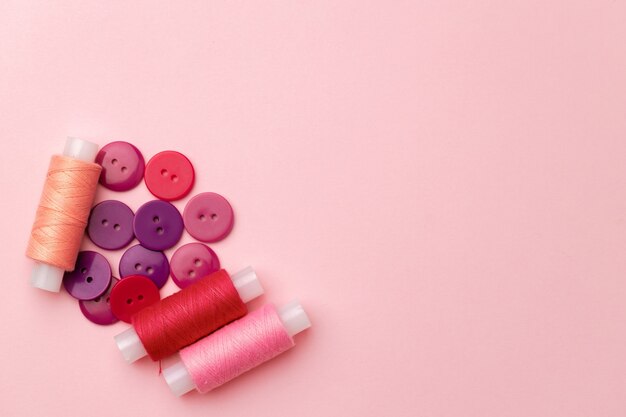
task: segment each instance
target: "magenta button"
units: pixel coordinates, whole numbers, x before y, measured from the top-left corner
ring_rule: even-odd
[[[145,162],[141,153],[136,147],[129,143],[120,141],[115,141],[104,146],[97,155],[96,162],[103,167],[100,178],[100,183],[105,187],[114,191],[126,191],[132,189],[140,183],[143,177],[145,168]]]
[[[178,248],[172,256],[170,263],[171,276],[176,285],[182,289],[196,281],[220,269],[220,262],[215,252],[207,246],[201,243],[189,243]]]
[[[109,250],[115,250],[120,249],[128,245],[134,238],[133,223],[134,215],[131,209],[122,202],[114,200],[107,200],[98,204],[92,208],[87,228],[87,233],[92,242],[101,248]]]
[[[73,297],[80,300],[92,300],[103,294],[109,286],[112,278],[110,265],[104,256],[96,252],[90,251],[81,251],[77,258],[74,271],[64,273],[63,283],[66,290]]]
[[[121,278],[133,275],[142,275],[152,280],[159,289],[165,285],[170,273],[170,266],[166,256],[163,252],[150,250],[140,245],[136,245],[129,248],[121,257],[119,265],[119,273]]]
[[[135,235],[141,244],[148,249],[159,251],[171,248],[178,243],[182,235],[184,229],[183,220],[178,209],[170,203],[160,200],[153,200],[142,205],[137,211],[134,218],[133,227]]]
[[[111,284],[105,293],[93,300],[80,300],[79,302],[80,310],[87,319],[96,324],[101,325],[109,325],[117,322],[118,320],[112,312],[110,305],[110,293],[113,286],[118,282],[118,278],[112,278]]]
[[[188,202],[184,210],[183,217],[185,228],[190,235],[196,239],[203,242],[216,242],[223,239],[229,234],[233,227],[234,221],[234,214],[231,206],[227,200],[219,194],[210,192],[206,192],[197,195]]]

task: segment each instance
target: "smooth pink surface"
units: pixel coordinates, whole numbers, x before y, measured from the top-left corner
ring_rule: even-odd
[[[626,415],[626,2],[618,0],[560,1],[220,1],[158,2],[5,0],[0,3],[0,142],[4,151],[0,174],[4,280],[0,298],[2,374],[0,381],[0,416],[130,415],[163,416],[314,416],[577,417]],[[173,398],[150,360],[127,366],[111,337],[126,328],[123,322],[103,329],[87,321],[67,294],[51,295],[28,287],[29,262],[23,255],[50,155],[61,151],[67,135],[133,142],[148,157],[172,147],[190,156],[197,170],[196,191],[213,191],[228,196],[238,219],[230,237],[212,246],[231,272],[254,264],[267,292],[253,307],[270,301],[280,305],[297,296],[309,312],[314,328],[296,337],[296,348],[209,394]],[[143,185],[122,197],[135,210],[152,196]],[[98,201],[119,196],[101,188]],[[121,253],[108,255],[114,266]],[[170,281],[163,293],[176,290]]]

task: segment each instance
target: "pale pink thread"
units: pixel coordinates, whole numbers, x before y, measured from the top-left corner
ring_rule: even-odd
[[[66,270],[73,270],[96,191],[101,169],[100,165],[86,162],[63,156],[52,156],[44,188],[34,222],[26,254],[31,259]]]
[[[211,390],[257,366],[271,359],[294,346],[294,341],[285,328],[274,306],[270,304],[234,322],[180,351],[180,356],[191,376],[199,392],[203,393]]]

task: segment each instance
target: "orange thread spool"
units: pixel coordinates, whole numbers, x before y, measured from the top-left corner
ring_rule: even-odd
[[[52,291],[59,291],[62,271],[73,270],[96,191],[101,168],[98,164],[67,156],[72,154],[72,145],[76,146],[77,141],[83,146],[90,146],[88,156],[95,155],[96,146],[87,142],[69,139],[64,156],[55,155],[51,159],[44,187],[36,215],[26,253],[28,257],[40,263],[50,266],[53,273],[33,270],[33,285]],[[53,283],[37,285],[42,275],[54,275]]]

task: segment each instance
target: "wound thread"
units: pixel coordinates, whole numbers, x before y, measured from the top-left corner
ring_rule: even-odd
[[[199,280],[188,287],[136,313],[131,320],[137,334],[150,358],[155,362],[173,354],[232,321],[244,316],[247,312],[246,306],[241,299],[227,272],[222,269]]]
[[[199,392],[204,393],[209,391],[271,359],[294,346],[294,341],[285,328],[274,306],[270,304],[232,323],[207,337],[180,351],[180,356]]]
[[[99,165],[63,156],[55,155],[51,159],[44,187],[32,229],[26,253],[28,257],[36,261],[57,267],[69,271],[73,270],[96,191],[101,169]]]

